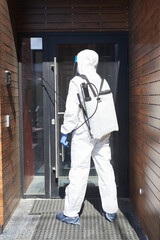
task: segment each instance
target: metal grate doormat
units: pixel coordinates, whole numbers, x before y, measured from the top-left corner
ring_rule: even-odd
[[[31,209],[29,215],[39,215],[43,213],[50,213],[62,211],[64,207],[64,200],[58,199],[43,199],[45,200],[41,199],[43,200],[35,200],[35,201],[32,208]]]
[[[139,239],[136,233],[120,210],[118,211],[118,215],[116,220],[111,223],[106,220],[99,212],[100,208],[99,202],[95,203],[95,202],[90,203],[89,201],[85,201],[84,208],[81,217],[81,225],[73,225],[60,222],[56,218],[56,213],[63,210],[64,200],[37,200],[35,204],[32,209],[32,215],[34,210],[35,214],[42,212],[38,222],[34,233],[31,240],[49,240],[53,239],[58,240],[106,240],[137,240]],[[48,210],[45,213],[44,209]],[[43,204],[45,205],[43,209]],[[55,202],[56,208],[54,205]],[[47,205],[47,201],[49,205]],[[52,202],[52,204],[49,203]]]
[[[32,208],[31,209],[29,215],[39,215],[43,213],[52,213],[56,212],[63,211],[64,207],[64,198],[63,200],[59,199],[48,199],[46,200],[35,200],[35,201]],[[89,199],[91,200],[86,201],[88,200],[85,201],[82,207],[82,211],[93,211],[98,210],[96,211],[102,212],[101,201],[100,199]]]

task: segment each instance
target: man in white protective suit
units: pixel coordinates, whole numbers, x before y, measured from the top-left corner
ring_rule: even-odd
[[[65,191],[65,202],[64,211],[57,213],[56,218],[61,221],[67,223],[80,225],[81,221],[79,215],[86,191],[90,167],[91,156],[93,159],[98,176],[98,181],[103,210],[104,210],[106,219],[111,222],[115,220],[117,216],[118,207],[117,198],[117,190],[113,168],[110,162],[111,158],[111,154],[109,142],[110,133],[100,139],[93,139],[86,123],[84,125],[84,117],[77,94],[78,93],[82,102],[83,102],[81,86],[85,81],[80,75],[85,75],[91,84],[99,90],[102,78],[96,73],[96,71],[99,59],[98,54],[92,50],[86,49],[79,53],[76,58],[78,75],[71,79],[67,98],[63,124],[61,128],[62,135],[61,142],[64,146],[68,146],[67,138],[67,134],[72,132],[71,149],[71,168],[69,174],[69,178],[70,182]],[[105,89],[109,89],[108,81],[104,81],[103,88]],[[88,89],[91,96],[93,94],[89,86]],[[103,113],[101,117],[103,119]],[[99,124],[97,121],[97,127]]]

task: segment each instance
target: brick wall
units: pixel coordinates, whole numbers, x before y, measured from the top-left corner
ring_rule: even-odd
[[[12,213],[19,201],[20,197],[20,162],[19,139],[19,113],[18,78],[18,66],[17,55],[14,38],[8,7],[6,0],[2,0],[0,3],[0,225],[6,225],[6,224]],[[10,87],[6,87],[6,80],[5,71],[7,70],[11,71],[11,77],[12,81]],[[6,124],[6,115],[10,115],[10,125],[7,129]]]

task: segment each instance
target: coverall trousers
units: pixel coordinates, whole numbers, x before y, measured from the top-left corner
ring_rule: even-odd
[[[90,168],[91,157],[93,159],[98,176],[98,182],[102,205],[103,210],[108,213],[114,213],[118,211],[117,194],[117,190],[116,186],[114,173],[113,168],[110,162],[111,158],[111,153],[109,144],[109,140],[110,134],[106,137],[102,139],[97,141],[90,138],[88,131],[79,132],[75,131],[72,136],[71,151],[71,168],[69,173],[69,177],[70,183],[66,188],[65,203],[63,214],[69,217],[76,217],[79,213],[85,196],[87,185]]]

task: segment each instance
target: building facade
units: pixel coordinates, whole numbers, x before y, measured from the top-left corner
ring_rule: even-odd
[[[46,198],[63,197],[65,185],[69,182],[67,178],[70,154],[59,146],[59,127],[63,119],[64,105],[62,99],[66,98],[68,83],[71,77],[73,60],[78,51],[85,48],[95,49],[100,54],[100,66],[99,71],[101,75],[107,78],[113,90],[120,127],[119,133],[114,133],[111,140],[113,164],[116,176],[119,197],[129,198],[143,227],[145,232],[149,239],[158,240],[160,236],[160,196],[160,107],[160,4],[159,0],[151,1],[116,0],[112,1],[67,1],[62,0],[56,1],[39,1],[1,0],[0,5],[0,174],[0,226],[5,227],[21,198],[32,197],[41,197]],[[92,185],[97,186],[97,180],[94,166],[91,166],[89,181]]]

